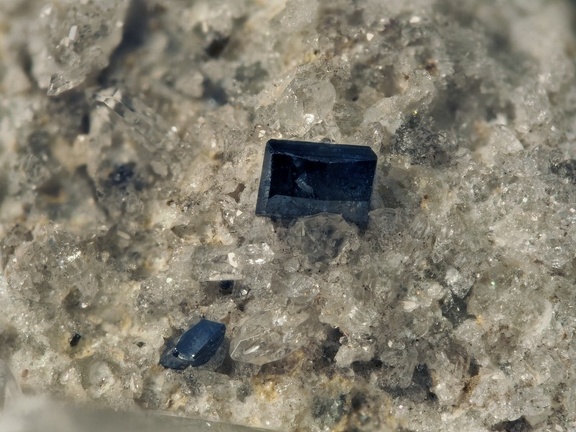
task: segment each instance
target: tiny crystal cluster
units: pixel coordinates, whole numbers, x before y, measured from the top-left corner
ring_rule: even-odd
[[[71,430],[51,401],[73,402],[88,410],[99,408],[133,412],[156,425],[155,415],[177,415],[184,425],[208,421],[224,430],[383,431],[444,432],[576,431],[576,248],[576,71],[575,2],[567,0],[266,0],[0,0],[0,311],[0,430]],[[331,149],[353,143],[369,156],[361,170],[287,153],[278,143],[297,141]],[[176,369],[161,366],[170,342],[181,355]],[[278,146],[278,164],[266,174],[266,142]],[[200,330],[189,327],[202,317],[216,324]],[[347,187],[362,191],[360,201],[348,200]],[[262,169],[272,191],[260,188]]]

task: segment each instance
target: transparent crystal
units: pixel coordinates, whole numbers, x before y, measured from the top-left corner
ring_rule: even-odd
[[[417,364],[417,357],[414,349],[404,347],[404,349],[387,349],[379,356],[381,361],[386,365],[388,369],[385,374],[382,374],[381,381],[385,386],[393,387],[406,388],[411,385],[414,368]]]
[[[281,274],[276,276],[272,281],[272,289],[275,295],[284,297],[292,303],[304,305],[310,303],[318,294],[320,290],[318,282],[312,277],[297,273],[287,275]]]
[[[345,334],[354,338],[365,338],[371,335],[374,327],[379,319],[378,305],[374,298],[366,289],[369,285],[359,285],[354,276],[344,270],[336,269],[328,276],[328,283],[321,285],[321,294],[326,300],[322,305],[319,321],[338,328]]]
[[[243,279],[246,272],[250,272],[251,268],[255,267],[257,268],[271,261],[274,255],[268,244],[264,243],[258,244],[248,244],[238,248],[231,246],[204,246],[198,247],[192,258],[193,270],[193,274],[200,281],[211,281],[234,280]]]
[[[336,364],[341,367],[345,367],[356,361],[369,361],[374,357],[375,349],[374,342],[375,341],[360,337],[356,337],[352,338],[347,338],[339,349],[335,357]]]
[[[105,105],[114,114],[141,136],[145,138],[145,142],[149,150],[162,149],[167,149],[177,142],[176,129],[170,127],[154,114],[155,113],[137,98],[129,97],[119,89],[112,88],[95,94],[94,96],[95,100]]]
[[[236,253],[237,253],[240,265],[262,265],[270,262],[274,258],[274,253],[270,247],[267,243],[262,243],[258,244],[250,244],[240,247]]]
[[[101,70],[108,65],[110,56],[122,39],[123,27],[130,0],[107,0],[81,3],[70,0],[64,0],[57,2],[51,2],[42,9],[40,16],[38,34],[40,38],[32,40],[32,49],[34,73],[41,86],[49,83],[48,95],[55,96],[63,92],[77,87],[83,83],[89,75]],[[50,83],[44,77],[50,76]]]
[[[291,236],[289,240],[292,245],[304,253],[311,263],[325,263],[337,259],[345,249],[353,247],[357,237],[358,230],[356,226],[345,221],[342,216],[331,214],[322,214],[298,219],[290,229]]]
[[[14,376],[8,365],[4,360],[0,359],[0,413],[6,405],[11,403],[14,398],[21,396],[22,392],[17,380]]]
[[[308,339],[308,335],[311,329],[310,314],[302,309],[284,308],[279,308],[269,311],[263,311],[251,316],[236,330],[236,334],[231,341],[230,353],[233,360],[260,365],[282,359],[302,346]]]
[[[290,135],[301,136],[311,129],[314,124],[323,121],[331,111],[336,99],[336,92],[334,86],[328,81],[296,78],[288,85],[283,94],[274,107],[273,113],[273,121],[277,123],[278,127]]]
[[[74,53],[71,54],[67,70],[62,70],[53,75],[50,80],[50,84],[47,92],[48,96],[56,96],[64,92],[72,89],[83,83],[89,73],[94,70],[102,69],[107,66],[108,61],[102,50],[98,47],[91,47],[87,50],[86,59]]]
[[[243,278],[237,254],[234,247],[225,247],[201,246],[197,248],[192,259],[192,267],[193,276],[200,281],[211,281],[238,280]]]
[[[24,396],[19,398],[16,404],[0,416],[0,430],[7,432],[45,432],[49,431],[68,432],[100,432],[105,431],[144,432],[259,432],[270,430],[229,423],[170,415],[159,412],[149,411],[145,413],[139,412],[123,412],[111,409],[107,410],[97,409],[91,404],[84,406],[76,406],[48,400],[38,396]]]

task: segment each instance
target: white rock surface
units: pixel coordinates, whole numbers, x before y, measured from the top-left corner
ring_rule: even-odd
[[[576,431],[576,386],[574,338],[576,327],[576,114],[574,1],[517,0],[506,2],[427,0],[271,0],[173,0],[94,1],[7,0],[0,2],[0,306],[0,424],[16,428],[25,423],[20,412],[50,412],[49,398],[124,411],[145,410],[191,418],[279,430],[454,431]],[[271,138],[370,145],[379,158],[368,228],[360,229],[336,215],[320,215],[283,223],[254,216],[264,145]],[[201,316],[226,323],[229,354],[222,362],[178,372],[157,365],[165,343]]]

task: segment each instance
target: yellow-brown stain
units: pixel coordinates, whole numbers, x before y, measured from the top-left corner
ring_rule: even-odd
[[[277,390],[277,386],[273,379],[268,379],[264,378],[259,382],[254,383],[254,392],[257,397],[264,400],[269,401],[273,401],[277,399],[279,395]]]

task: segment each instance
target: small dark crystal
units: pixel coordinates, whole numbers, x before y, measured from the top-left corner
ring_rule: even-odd
[[[111,186],[121,187],[126,185],[130,181],[134,175],[135,163],[128,163],[117,166],[109,175],[108,178],[108,184]]]
[[[270,140],[266,145],[257,205],[255,214],[283,219],[289,219],[321,213],[330,213],[341,214],[346,220],[362,225],[367,225],[377,157],[370,147],[364,146],[344,145],[278,140]]]
[[[71,347],[76,347],[82,337],[80,334],[76,333],[70,338],[70,339],[69,343]]]
[[[169,341],[160,359],[160,364],[167,368],[182,370],[190,366],[200,366],[208,362],[214,355],[224,340],[224,335],[227,327],[224,324],[203,319],[195,325],[182,334],[178,341]]]
[[[224,295],[231,295],[234,287],[234,281],[232,280],[224,280],[219,282],[219,289],[220,293]]]
[[[210,43],[206,48],[205,51],[208,56],[212,58],[219,58],[222,53],[227,46],[230,39],[230,36],[216,36]]]

